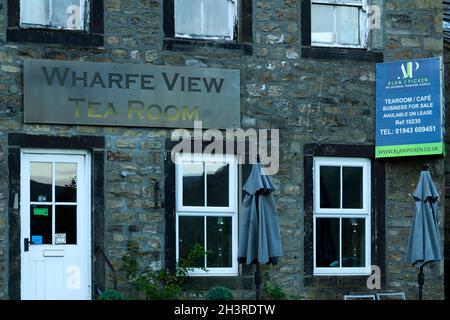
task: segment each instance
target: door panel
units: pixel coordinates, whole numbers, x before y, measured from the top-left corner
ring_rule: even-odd
[[[91,255],[90,242],[91,229],[90,224],[89,187],[89,180],[90,174],[87,154],[44,154],[22,152],[21,181],[21,236],[22,240],[21,249],[21,293],[22,299],[49,299],[53,300],[68,299],[90,299],[90,259]]]

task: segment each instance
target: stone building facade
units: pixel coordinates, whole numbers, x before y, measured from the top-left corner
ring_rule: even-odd
[[[273,177],[281,232],[283,254],[277,266],[262,266],[263,276],[279,283],[291,299],[342,299],[345,294],[375,292],[366,287],[367,276],[318,276],[313,274],[312,202],[313,160],[316,156],[363,157],[371,159],[372,167],[371,247],[372,251],[371,264],[380,266],[382,291],[404,291],[408,299],[417,299],[417,270],[403,261],[414,210],[413,194],[422,165],[427,162],[441,197],[441,214],[444,219],[446,164],[443,157],[412,157],[381,160],[374,158],[375,130],[375,63],[443,56],[442,1],[371,0],[370,4],[379,8],[379,25],[369,30],[368,49],[317,48],[308,43],[308,1],[297,0],[245,1],[245,16],[240,17],[240,39],[231,43],[210,40],[177,39],[170,36],[169,0],[97,0],[94,14],[102,26],[90,30],[96,33],[86,40],[45,33],[21,33],[12,21],[19,1],[3,0],[0,6],[0,299],[19,299],[21,275],[20,200],[20,148],[86,149],[90,151],[92,159],[92,249],[100,245],[118,271],[129,240],[138,240],[148,263],[156,268],[174,264],[174,222],[173,217],[174,187],[169,165],[171,128],[46,124],[24,123],[24,62],[39,59],[63,61],[229,69],[240,70],[240,120],[242,129],[279,129],[280,168]],[[254,299],[253,268],[239,266],[239,275],[232,277],[200,277],[191,282],[192,298],[202,298],[194,292],[207,291],[211,286],[224,285],[233,290],[237,298]],[[433,268],[426,268],[424,294],[425,299],[444,299],[444,262]],[[99,256],[92,253],[92,277],[91,296],[95,296],[96,288],[104,289],[112,286],[110,270]],[[124,273],[120,270],[119,289],[127,287]],[[442,227],[442,246],[449,235]]]

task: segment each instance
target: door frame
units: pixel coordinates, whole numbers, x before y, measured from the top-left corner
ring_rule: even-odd
[[[21,183],[23,182],[24,174],[29,174],[29,172],[25,172],[23,169],[25,155],[46,155],[53,156],[57,155],[70,156],[82,156],[84,159],[84,181],[85,185],[82,191],[84,200],[84,205],[81,209],[85,211],[84,220],[82,223],[82,227],[88,232],[84,232],[84,245],[81,249],[84,255],[82,270],[84,270],[82,274],[87,277],[87,281],[81,283],[88,284],[87,293],[88,298],[92,296],[92,268],[91,264],[92,254],[92,239],[91,214],[92,210],[91,193],[91,156],[89,151],[85,150],[44,149],[36,148],[22,148],[20,151],[20,194],[22,195],[29,194],[29,191],[24,190],[25,184]],[[27,214],[29,203],[25,203],[25,201],[20,201],[20,218],[21,222],[20,227],[20,257],[21,263],[20,267],[21,277],[20,289],[21,299],[23,298],[22,277],[25,259],[24,244],[22,240],[25,236],[24,231],[24,227],[30,227],[24,225],[25,223],[22,218],[22,214]]]
[[[20,225],[20,214],[19,205],[21,196],[20,191],[20,152],[21,148],[45,149],[51,145],[53,149],[66,150],[88,150],[91,154],[91,175],[89,179],[91,183],[91,225],[92,253],[90,261],[91,265],[91,298],[95,299],[97,289],[104,290],[106,286],[106,278],[105,261],[99,257],[95,259],[94,254],[97,247],[104,249],[105,229],[104,213],[105,209],[105,162],[106,158],[105,149],[105,136],[87,135],[61,136],[54,135],[18,133],[8,133],[8,169],[9,175],[8,214],[8,282],[8,298],[12,300],[20,300],[21,294],[21,252]]]

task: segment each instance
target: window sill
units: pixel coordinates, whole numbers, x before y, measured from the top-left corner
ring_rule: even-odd
[[[357,288],[361,287],[362,288],[366,288],[368,276],[371,275],[361,275],[347,276],[349,275],[343,276],[339,275],[329,276],[324,276],[310,275],[304,277],[303,282],[304,280],[304,286],[307,287],[337,288],[345,288],[352,287]]]
[[[371,275],[371,273],[347,273],[349,274],[343,273],[338,273],[340,274],[334,273],[314,273],[313,276],[316,277],[367,277]]]
[[[15,27],[11,27],[7,29],[7,42],[26,42],[35,43],[58,44],[63,44],[69,46],[98,47],[103,46],[103,35],[101,34],[87,33],[78,31],[43,29],[32,29],[28,28],[24,29]]]
[[[253,55],[253,50],[252,45],[244,43],[229,42],[225,41],[213,40],[193,39],[177,38],[165,38],[163,41],[163,46],[164,50],[175,51],[183,51],[187,52],[192,51],[196,51],[200,48],[212,48],[227,49],[231,50],[240,51],[242,55]]]
[[[205,277],[188,277],[184,286],[190,289],[207,290],[211,288],[211,287],[222,286],[229,288],[231,290],[253,290],[254,286],[254,276],[237,276],[231,277],[223,276],[219,277],[219,276],[210,277],[205,276]]]
[[[383,52],[377,52],[369,51],[365,49],[341,48],[332,47],[306,46],[301,47],[301,55],[302,59],[332,60],[340,60],[364,62],[371,62],[380,63],[384,61]]]

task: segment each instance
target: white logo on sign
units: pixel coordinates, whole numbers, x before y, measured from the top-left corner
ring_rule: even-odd
[[[417,62],[415,62],[415,66],[416,66],[415,70],[413,70],[413,62],[408,62],[405,68],[405,64],[402,63],[401,68],[403,76],[403,79],[409,78],[412,79],[413,77],[413,72],[418,70],[420,66],[421,65]]]

